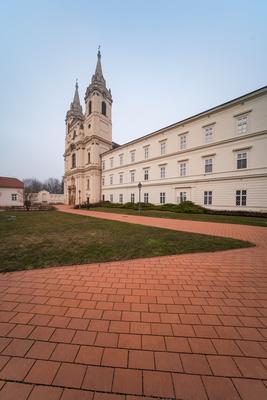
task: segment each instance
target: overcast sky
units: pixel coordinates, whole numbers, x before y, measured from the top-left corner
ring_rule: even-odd
[[[198,0],[98,0],[7,0],[0,3],[0,175],[22,178],[36,177],[43,180],[49,177],[61,178],[64,172],[63,163],[65,128],[65,116],[74,93],[75,78],[79,80],[80,97],[82,101],[96,64],[97,46],[101,44],[103,74],[113,96],[113,140],[121,144],[266,85],[267,81],[267,0]]]

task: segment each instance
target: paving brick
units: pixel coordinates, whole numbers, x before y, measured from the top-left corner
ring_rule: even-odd
[[[91,320],[89,324],[88,330],[90,331],[103,332],[107,332],[109,329],[110,321],[96,320]]]
[[[62,396],[60,400],[93,400],[94,396],[94,393],[86,390],[70,389],[64,389]]]
[[[0,379],[9,380],[19,381],[23,381],[23,380],[33,365],[34,364],[34,360],[26,359],[25,358],[13,357],[8,362],[2,370],[1,369],[0,375]]]
[[[226,356],[222,356],[211,355],[207,356],[208,361],[214,375],[218,376],[233,377],[237,377],[241,376],[241,374],[236,364],[232,358],[233,357]]]
[[[89,346],[81,346],[78,353],[75,361],[78,363],[90,365],[100,365],[103,353],[103,348],[99,347]]]
[[[131,350],[129,352],[129,368],[138,369],[155,369],[154,356],[153,351]]]
[[[203,384],[200,377],[196,375],[178,374],[172,374],[174,386],[175,394],[177,399],[200,400],[208,400]]]
[[[73,345],[74,344],[87,345],[93,345],[95,341],[96,336],[96,332],[78,331],[77,330],[72,340]]]
[[[118,333],[129,333],[130,329],[130,324],[129,322],[121,321],[111,321],[109,327],[109,332]]]
[[[244,341],[236,341],[237,344],[240,348],[242,352],[245,356],[252,357],[260,357],[265,358],[267,357],[267,353],[261,345],[261,344],[257,342],[248,341],[242,340]]]
[[[212,342],[218,354],[223,355],[242,355],[242,354],[239,348],[236,343],[232,340],[217,339],[213,339]]]
[[[48,342],[40,341],[35,341],[35,342],[26,355],[26,357],[37,359],[42,359],[46,360],[49,359],[54,350],[57,344]]]
[[[39,384],[42,384],[51,385],[55,376],[60,365],[60,363],[52,361],[37,360],[26,377],[25,380],[27,382]],[[31,360],[26,360],[29,361],[33,361]]]
[[[114,370],[113,368],[103,367],[92,366],[88,366],[87,369],[82,386],[84,388],[89,390],[96,391],[110,392],[111,390],[113,378]]]
[[[181,372],[183,371],[183,369],[179,355],[175,353],[161,352],[156,352],[154,353],[155,359],[156,369],[160,371]]]
[[[59,343],[54,350],[52,356],[51,354],[50,360],[66,362],[73,362],[75,359],[79,349],[79,345],[69,344]]]
[[[125,334],[120,334],[119,336],[118,347],[128,349],[141,349],[141,335]]]
[[[78,330],[87,330],[89,324],[89,320],[84,319],[80,318],[72,318],[67,327],[71,329]]]
[[[262,363],[258,359],[252,358],[239,357],[235,357],[234,359],[243,376],[247,378],[263,379],[267,379],[267,370]]]
[[[262,382],[258,380],[248,379],[237,379],[237,378],[233,380],[233,381],[239,393],[242,400],[266,400],[267,396],[267,388]]]
[[[192,374],[198,374],[209,375],[211,374],[211,370],[208,363],[206,358],[204,355],[196,354],[181,354],[181,359],[184,372]]]
[[[62,363],[59,368],[53,382],[53,385],[60,386],[66,386],[72,388],[80,388],[86,371],[86,366],[77,364],[66,363]]]
[[[210,339],[194,338],[189,338],[189,343],[193,353],[206,354],[216,354],[216,351],[211,340]]]
[[[163,336],[149,335],[143,335],[142,338],[142,349],[145,350],[155,350],[162,351],[166,350],[166,348],[164,338]]]
[[[0,400],[13,400],[17,399],[22,400],[26,400],[28,397],[33,387],[32,385],[27,385],[22,383],[12,382],[7,382],[0,392]]]
[[[112,391],[117,393],[134,394],[142,394],[142,372],[137,370],[126,369],[122,369],[116,368],[115,370]]]
[[[7,336],[9,337],[16,338],[27,338],[33,330],[35,326],[25,325],[18,324],[9,332]]]
[[[49,340],[53,333],[55,329],[54,328],[39,326],[38,325],[30,335],[29,337],[30,339],[39,340]]]
[[[13,339],[11,342],[2,352],[3,355],[17,356],[21,357],[25,356],[25,355],[30,348],[34,342],[32,340],[22,339]]]
[[[130,333],[137,334],[151,334],[151,325],[150,323],[140,322],[131,322],[130,325]]]
[[[166,372],[148,371],[144,371],[144,394],[147,395],[161,397],[172,397],[174,396],[174,392],[171,374]]]
[[[175,352],[179,353],[184,352],[186,353],[191,352],[190,345],[189,347],[188,339],[180,337],[165,337],[165,339],[167,351]]]
[[[40,386],[35,386],[32,391],[28,399],[26,400],[59,400],[61,397],[63,390],[64,389],[54,387]]]
[[[125,367],[126,369],[128,362],[128,351],[123,349],[106,348],[103,355],[101,365],[113,367]]]
[[[212,377],[204,376],[203,379],[204,384],[206,388],[208,394],[209,400],[240,400],[238,393],[235,388],[232,382],[229,378],[217,377]]]

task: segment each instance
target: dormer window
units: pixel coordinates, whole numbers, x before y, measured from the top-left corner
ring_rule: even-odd
[[[106,104],[103,100],[102,103],[101,108],[101,112],[105,117],[106,115]]]

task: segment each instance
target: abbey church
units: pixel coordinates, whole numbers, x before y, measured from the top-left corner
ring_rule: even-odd
[[[102,71],[100,50],[98,50],[96,68],[85,94],[85,106],[84,113],[80,102],[77,82],[74,97],[66,116],[64,195],[66,204],[75,205],[85,203],[94,203],[104,200],[117,203],[136,202],[142,201],[156,204],[179,203],[188,200],[212,209],[255,211],[267,211],[267,90],[266,86],[225,103],[119,146],[112,141],[112,95],[106,84]]]

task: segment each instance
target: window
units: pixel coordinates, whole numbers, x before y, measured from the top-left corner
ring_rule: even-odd
[[[166,168],[167,167],[164,166],[160,167],[160,177],[161,179],[165,179],[166,175]]]
[[[149,170],[148,169],[144,169],[144,180],[149,180]]]
[[[106,115],[106,104],[103,100],[102,103],[101,108],[101,112],[105,117]]]
[[[205,173],[212,173],[213,165],[213,159],[205,159]]]
[[[180,164],[180,176],[186,176],[187,174],[187,170],[186,166],[187,166],[185,162],[181,163]]]
[[[131,193],[131,203],[135,203],[135,194],[133,193]]]
[[[102,169],[105,170],[105,160],[103,160],[102,163]]]
[[[245,152],[240,152],[242,153],[237,153],[237,169],[242,169],[247,168],[247,153]]]
[[[160,204],[165,204],[166,199],[166,195],[165,192],[161,192],[160,195]]]
[[[93,102],[89,101],[89,116],[92,112],[92,103]]]
[[[148,147],[144,147],[144,158],[147,159],[149,158],[149,147],[147,146]]]
[[[91,161],[90,152],[88,152],[88,163],[89,165]]]
[[[208,126],[204,128],[205,139],[205,143],[211,143],[213,140],[213,135],[214,131],[213,126]]]
[[[239,134],[243,134],[248,132],[248,115],[242,115],[236,118],[237,129],[237,133]]]
[[[144,193],[144,203],[148,203],[149,201],[149,194],[148,193]]]
[[[131,162],[135,162],[135,151],[132,151],[130,152],[131,156]]]
[[[74,152],[72,155],[72,168],[75,168],[76,166],[76,155]]]
[[[180,136],[180,147],[181,151],[182,149],[186,149],[187,147],[187,136],[188,135],[184,134]]]
[[[113,183],[113,175],[110,175],[110,185],[114,184]]]
[[[179,195],[180,201],[180,203],[185,202],[187,199],[187,193],[185,192],[180,192],[180,197]]]
[[[236,206],[246,206],[247,196],[247,191],[245,190],[236,190]]]
[[[102,180],[102,186],[106,185],[105,184],[105,177],[103,175]]]
[[[90,179],[87,179],[87,190],[91,189],[90,188]],[[104,178],[102,178],[102,182],[104,185],[103,180]]]
[[[114,157],[110,158],[110,168],[113,168],[114,162],[114,158],[112,158]]]
[[[123,154],[119,155],[119,161],[120,165],[123,165]]]
[[[130,174],[130,178],[131,182],[134,182],[135,180],[135,171],[131,171]]]
[[[212,203],[212,191],[204,191],[204,205],[211,205]]]
[[[113,202],[113,194],[110,194],[110,202]]]
[[[122,184],[123,182],[123,174],[121,174],[123,173],[119,174],[119,183]]]
[[[17,194],[11,194],[11,200],[13,201],[17,201]]]
[[[119,194],[119,202],[122,203],[123,203],[123,194]]]
[[[160,149],[161,155],[165,155],[166,151],[166,142],[161,142],[160,145]]]

